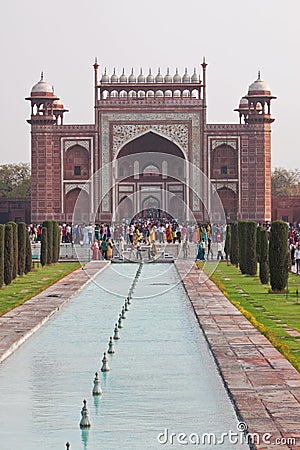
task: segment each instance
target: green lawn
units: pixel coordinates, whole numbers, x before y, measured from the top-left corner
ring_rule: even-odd
[[[259,278],[240,274],[242,273],[236,267],[223,262],[218,265],[216,270],[211,278],[223,292],[230,301],[238,307],[241,311],[274,345],[300,371],[300,337],[290,335],[286,330],[289,329],[300,332],[300,297],[298,300],[296,291],[298,290],[300,296],[300,276],[290,273],[288,286],[289,290],[288,295],[269,292],[270,286],[261,284]]]
[[[22,304],[29,299],[53,284],[60,279],[81,266],[78,262],[64,262],[60,263],[36,268],[31,272],[21,277],[17,277],[10,285],[6,286],[4,285],[0,290],[0,316],[14,308]]]

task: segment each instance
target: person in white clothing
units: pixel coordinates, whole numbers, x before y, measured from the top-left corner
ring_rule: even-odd
[[[300,245],[298,244],[295,251],[294,255],[296,264],[296,272],[299,273],[300,273]]]

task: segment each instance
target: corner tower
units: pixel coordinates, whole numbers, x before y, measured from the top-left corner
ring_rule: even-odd
[[[261,79],[260,72],[258,72],[258,78],[249,86],[248,93],[241,99],[239,107],[235,111],[239,112],[240,120],[240,124],[244,123],[247,130],[247,134],[243,140],[243,144],[241,148],[241,179],[243,180],[242,195],[242,204],[241,219],[251,218],[259,222],[271,221],[271,123],[275,120],[271,116],[271,100],[277,98],[272,96],[270,88],[266,82]]]
[[[59,101],[59,98],[55,95],[53,87],[45,81],[42,72],[40,81],[32,87],[30,96],[25,99],[31,101],[31,117],[27,121],[31,126],[31,169],[32,173],[31,194],[31,221],[37,223],[46,219],[54,219],[59,220],[61,211],[60,199],[61,195],[60,190],[61,167],[60,162],[60,148],[57,142],[56,131],[57,125],[63,124],[63,115],[67,111]]]

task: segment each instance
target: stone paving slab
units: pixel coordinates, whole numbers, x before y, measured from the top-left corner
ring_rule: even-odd
[[[96,276],[100,271],[106,268],[109,263],[108,261],[94,261],[85,265],[84,268],[78,269],[60,280],[56,283],[11,311],[0,317],[0,363],[9,356],[36,331],[56,312],[78,292]]]
[[[239,419],[246,423],[249,434],[255,433],[258,437],[254,444],[254,448],[258,450],[281,449],[300,450],[300,374],[244,316],[229,301],[220,291],[215,284],[208,280],[203,283],[199,282],[199,271],[195,264],[189,272],[184,260],[176,260],[176,266],[195,312],[198,321],[204,333],[228,392],[235,406]],[[267,443],[266,433],[272,435]]]

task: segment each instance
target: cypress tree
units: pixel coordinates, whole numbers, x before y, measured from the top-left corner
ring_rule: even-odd
[[[256,244],[256,232],[257,227],[256,222],[252,221],[246,221],[246,225],[245,254],[245,260],[246,274],[253,276],[255,276],[257,272],[257,267]]]
[[[11,284],[13,277],[14,256],[13,239],[13,228],[11,223],[7,223],[5,227],[4,236],[4,283],[7,285]]]
[[[13,233],[13,258],[12,275],[12,279],[15,279],[18,273],[18,228],[16,223],[11,221],[12,222],[7,222],[12,225]]]
[[[4,230],[3,225],[0,225],[0,287],[2,287],[4,282]]]
[[[239,260],[239,264],[242,274],[246,274],[247,272],[247,263],[246,246],[247,226],[245,220],[238,222],[238,232],[239,252],[239,257],[238,255]]]
[[[42,226],[47,228],[47,241],[48,245],[47,250],[47,264],[51,264],[53,261],[53,221],[49,220],[45,220]]]
[[[269,271],[268,252],[269,248],[268,239],[268,235],[267,231],[263,227],[259,227],[259,231],[258,236],[259,234],[260,249],[259,251],[260,255],[259,270],[259,274],[260,280],[262,284],[267,284],[269,280]]]
[[[238,258],[239,250],[238,231],[238,223],[234,221],[231,225],[231,234],[230,255],[230,260],[232,264],[236,265],[237,268],[239,260]]]
[[[226,228],[226,238],[224,247],[224,251],[226,259],[227,263],[228,262],[230,253],[231,243],[231,229],[230,225],[227,225]]]
[[[60,230],[56,221],[52,221],[53,225],[53,261],[51,261],[55,263],[58,262],[59,257],[60,243]]]
[[[26,224],[23,222],[19,222],[17,226],[18,228],[18,275],[21,276],[24,274],[25,269],[26,249],[26,232],[27,234]]]
[[[256,248],[257,260],[259,263],[260,259],[260,255],[261,245],[260,240],[261,236],[260,231],[265,229],[260,225],[259,225],[256,230]]]
[[[273,291],[280,291],[284,290],[287,284],[288,268],[288,225],[284,222],[279,220],[273,222],[271,226],[270,238],[269,245],[269,255],[270,277],[270,281],[271,287]]]
[[[26,248],[25,263],[25,267],[24,272],[25,274],[29,273],[32,269],[32,252],[30,239],[28,231],[26,229]]]
[[[42,266],[46,265],[48,260],[47,256],[49,247],[48,244],[48,228],[46,227],[42,227],[41,246],[40,261]]]

